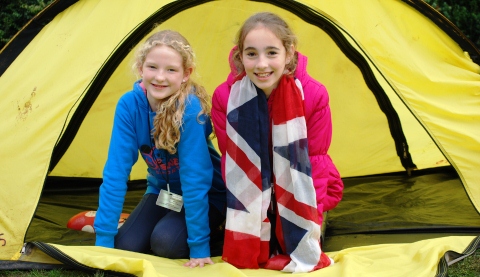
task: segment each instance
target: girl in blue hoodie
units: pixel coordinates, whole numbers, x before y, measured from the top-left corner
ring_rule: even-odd
[[[195,69],[194,54],[188,42],[180,33],[165,29],[150,36],[137,52],[134,67],[142,78],[133,84],[133,89],[121,97],[116,108],[108,156],[103,173],[103,182],[100,188],[99,204],[94,225],[96,236],[96,245],[144,253],[149,253],[168,258],[190,258],[184,266],[195,267],[213,263],[211,259],[211,246],[220,244],[223,239],[226,193],[220,170],[220,158],[211,141],[212,127],[210,119],[210,99],[204,88],[192,80],[191,75]],[[130,215],[124,225],[117,230],[118,221],[122,210],[130,172],[140,154],[148,165],[147,174],[147,189],[142,199]]]

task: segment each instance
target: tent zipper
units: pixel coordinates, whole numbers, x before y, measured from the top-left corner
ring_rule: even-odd
[[[105,270],[91,267],[85,265],[79,262],[67,255],[57,248],[49,244],[41,242],[35,241],[37,242],[29,242],[33,245],[42,251],[49,256],[62,263],[63,264],[67,265],[76,270],[79,270],[91,273],[99,272],[103,272],[116,275],[115,276],[135,277],[136,275],[128,273],[117,272],[109,270]]]

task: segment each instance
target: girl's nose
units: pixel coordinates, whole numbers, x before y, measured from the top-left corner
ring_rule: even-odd
[[[259,55],[257,64],[256,65],[257,68],[259,69],[263,69],[267,67],[268,66],[268,62],[266,57],[263,55]]]
[[[163,71],[157,71],[159,72],[155,75],[155,79],[158,81],[164,81],[165,79],[165,75]]]

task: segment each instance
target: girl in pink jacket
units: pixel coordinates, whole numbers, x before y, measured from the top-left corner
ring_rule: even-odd
[[[342,197],[343,183],[337,170],[327,152],[331,142],[332,126],[328,92],[323,85],[308,75],[306,68],[308,58],[296,51],[296,38],[284,20],[271,13],[259,13],[250,17],[238,32],[236,46],[232,49],[229,59],[231,70],[226,81],[217,87],[213,95],[211,113],[219,148],[222,154],[222,174],[227,186],[227,218],[224,250],[222,259],[240,268],[257,268],[262,267],[292,272],[308,272],[330,265],[333,261],[323,253],[319,242],[323,213],[336,207]]]

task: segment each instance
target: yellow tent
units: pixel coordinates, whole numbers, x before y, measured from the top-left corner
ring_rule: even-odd
[[[49,265],[61,264],[86,269],[99,269],[130,273],[139,276],[177,276],[195,274],[218,276],[274,276],[282,273],[263,270],[238,270],[216,258],[217,263],[207,269],[185,269],[180,261],[93,247],[93,236],[65,228],[66,220],[79,211],[97,208],[96,190],[101,182],[103,165],[106,159],[114,108],[119,97],[130,88],[136,77],[131,70],[132,49],[150,33],[159,29],[174,29],[186,36],[197,54],[198,68],[195,78],[211,92],[226,78],[229,69],[227,59],[237,29],[248,16],[257,11],[272,11],[286,19],[299,37],[299,51],[309,57],[308,72],[325,84],[330,94],[334,133],[330,153],[345,182],[345,196],[339,206],[328,215],[324,250],[336,260],[333,267],[306,274],[312,276],[404,276],[405,272],[414,272],[413,276],[433,276],[442,272],[444,263],[457,261],[444,253],[448,250],[458,252],[460,259],[479,246],[480,218],[480,52],[447,20],[420,0],[348,0],[250,1],[241,0],[197,1],[126,0],[106,1],[95,0],[83,1],[57,0],[50,5],[20,31],[0,53],[0,102],[2,143],[0,147],[0,265],[23,267],[31,263]],[[125,204],[125,212],[131,210],[138,200],[145,177],[145,164],[137,163],[130,177],[131,197]]]

